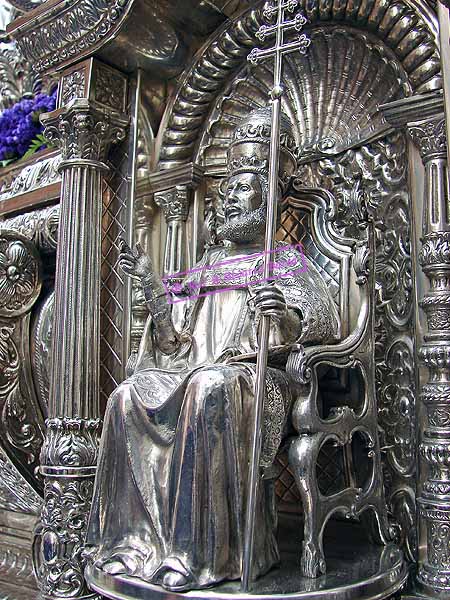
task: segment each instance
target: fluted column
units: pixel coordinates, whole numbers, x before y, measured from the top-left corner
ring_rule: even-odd
[[[428,419],[423,432],[420,453],[427,466],[427,477],[418,500],[419,514],[426,528],[426,556],[418,571],[418,582],[427,595],[438,598],[449,598],[450,592],[450,205],[445,124],[445,118],[441,115],[436,119],[412,125],[407,129],[419,149],[425,169],[425,188],[422,244],[419,261],[423,271],[429,280],[430,287],[421,304],[427,318],[427,329],[422,346],[419,351],[419,357],[429,371],[428,382],[423,386],[421,398],[426,407]]]
[[[195,247],[195,240],[188,247],[186,225],[189,215],[190,206],[193,201],[195,189],[199,186],[203,176],[203,169],[193,163],[189,163],[172,169],[153,173],[148,179],[149,190],[154,193],[155,202],[162,209],[167,225],[167,231],[163,270],[166,275],[185,271],[189,265],[187,261],[189,254],[189,248]],[[199,218],[194,213],[193,218]]]
[[[55,295],[55,308],[49,410],[46,438],[41,453],[41,472],[45,480],[40,556],[38,563],[41,594],[45,599],[81,598],[91,595],[84,581],[84,561],[82,555],[95,473],[100,430],[99,399],[99,340],[102,186],[103,177],[108,168],[104,162],[111,144],[124,138],[128,120],[118,110],[125,110],[117,99],[124,98],[126,81],[122,75],[94,61],[89,61],[81,75],[86,84],[74,90],[70,87],[69,75],[75,83],[81,79],[72,72],[60,83],[60,103],[68,99],[68,104],[43,117],[46,137],[60,147],[62,156],[62,184]],[[110,96],[116,108],[108,107],[108,89],[101,89],[101,96],[95,92],[95,80],[88,82],[86,78],[100,76],[102,86],[106,85],[105,74],[113,91]],[[86,98],[76,97],[86,92]]]
[[[189,213],[189,207],[191,202],[192,190],[186,185],[178,185],[175,188],[161,192],[155,193],[155,202],[162,208],[167,225],[167,231],[164,260],[164,274],[171,274],[186,270],[186,251],[187,247],[186,240],[186,223]]]

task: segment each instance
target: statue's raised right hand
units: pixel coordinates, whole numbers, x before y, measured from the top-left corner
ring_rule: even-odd
[[[154,273],[153,265],[149,256],[145,254],[139,243],[137,243],[133,251],[126,242],[121,238],[120,243],[119,266],[124,273],[129,276],[140,281],[150,275]]]

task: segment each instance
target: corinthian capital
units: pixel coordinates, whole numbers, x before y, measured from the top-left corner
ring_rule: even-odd
[[[425,163],[435,158],[446,158],[447,144],[445,122],[445,118],[443,117],[436,120],[412,125],[408,127],[408,131],[419,150],[423,161]]]
[[[168,222],[172,220],[186,221],[189,213],[190,196],[190,190],[188,185],[178,185],[172,189],[155,193],[155,203],[163,209],[165,217]]]
[[[67,161],[75,161],[84,160],[102,162],[106,159],[110,146],[124,139],[128,122],[128,118],[121,114],[106,110],[86,98],[79,98],[70,102],[67,106],[42,116],[42,122],[44,126],[44,134],[50,142],[61,149],[63,164]]]

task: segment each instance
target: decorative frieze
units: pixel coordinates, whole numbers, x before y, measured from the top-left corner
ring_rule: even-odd
[[[0,203],[11,198],[53,185],[54,184],[59,184],[61,180],[61,176],[58,169],[61,160],[59,155],[52,155],[32,164],[24,167],[20,170],[15,170],[10,178],[7,176],[2,178],[2,184],[0,188]]]
[[[45,71],[62,63],[71,57],[75,57],[84,51],[89,50],[110,36],[117,27],[126,11],[133,0],[76,0],[65,5],[63,10],[57,5],[44,12],[16,30],[13,23],[10,30],[13,35],[17,35],[19,46],[24,56],[30,61],[37,72]]]

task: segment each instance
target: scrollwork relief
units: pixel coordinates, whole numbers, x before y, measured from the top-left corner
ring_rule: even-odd
[[[60,182],[61,176],[58,169],[61,159],[59,155],[46,158],[36,163],[27,166],[17,171],[15,170],[11,177],[5,177],[3,183],[0,188],[0,202],[13,197]]]
[[[58,205],[36,210],[6,219],[0,223],[0,236],[3,229],[16,231],[25,236],[30,240],[41,253],[46,254],[56,254],[60,209]]]
[[[84,578],[84,572],[85,561],[82,555],[93,487],[93,478],[81,479],[58,479],[48,478],[45,485],[45,502],[41,515],[42,531],[38,575],[41,591],[48,596],[73,598],[85,595],[89,595]]]
[[[41,515],[42,530],[40,534],[38,558],[36,566],[41,589],[45,594],[60,597],[77,597],[89,594],[84,578],[85,559],[83,555],[85,537],[92,495],[101,423],[99,419],[88,420],[77,418],[54,418],[47,420],[47,433],[41,454],[42,469],[45,474],[44,503]]]
[[[412,344],[409,338],[395,340],[393,344],[385,351],[384,360],[377,364],[377,385],[379,393],[379,411],[380,419],[383,424],[385,447],[388,459],[396,471],[405,476],[409,476],[414,473],[416,460],[415,451],[416,432],[415,427],[415,406],[414,389],[411,384],[414,380],[414,357]]]
[[[424,502],[420,508],[420,516],[425,519],[427,524],[427,547],[428,551],[427,562],[419,571],[418,578],[420,582],[433,589],[438,594],[447,592],[450,585],[450,513],[443,509],[431,507]]]
[[[31,366],[29,360],[27,341],[30,318],[30,311],[39,295],[41,288],[41,266],[39,257],[35,248],[29,239],[17,231],[0,228],[0,416],[1,446],[11,463],[11,469],[17,469],[17,479],[22,475],[39,489],[40,485],[34,478],[34,469],[37,464],[43,437],[43,417],[31,385]]]
[[[17,345],[17,340],[21,334],[21,327],[16,322],[0,323],[0,393],[1,421],[4,435],[11,446],[24,453],[29,463],[36,462],[42,442],[42,433],[35,419],[35,414],[28,397],[23,394],[21,376],[24,367]],[[18,331],[16,335],[15,331],[16,327]]]
[[[126,103],[126,78],[114,70],[102,65],[97,64],[96,69],[96,74],[94,100],[98,103],[113,110],[124,110]]]
[[[63,77],[60,84],[59,104],[62,106],[66,106],[70,101],[76,98],[84,98],[86,94],[86,87],[87,85],[85,69],[79,69],[71,72]]]
[[[338,215],[337,224],[343,234],[351,233],[355,225],[350,216],[363,213],[365,204],[375,225],[376,247],[376,288],[375,341],[376,383],[380,424],[385,457],[384,466],[386,491],[392,516],[398,523],[414,532],[415,511],[409,508],[415,497],[414,482],[417,426],[415,405],[416,389],[414,360],[413,285],[411,250],[410,202],[407,183],[407,149],[405,136],[397,132],[377,141],[349,151],[336,158],[325,158],[303,167],[299,177],[305,185],[332,190],[338,202]],[[415,534],[401,540],[412,559],[416,549]],[[404,490],[400,498],[398,489]]]
[[[430,564],[439,568],[450,569],[450,524],[448,523],[431,522],[429,526],[429,533],[431,540],[430,546],[431,550],[429,554]]]
[[[33,65],[36,71],[40,72],[58,64],[71,56],[75,56],[85,49],[92,47],[110,34],[125,12],[132,0],[78,0],[69,5],[65,11],[44,23],[37,24],[36,28],[29,31],[18,40],[19,45],[24,55]]]

